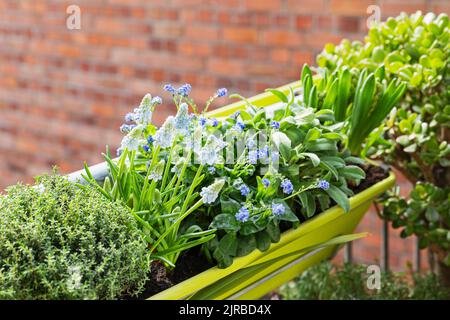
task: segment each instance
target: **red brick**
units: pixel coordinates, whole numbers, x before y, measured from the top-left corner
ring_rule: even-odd
[[[208,70],[215,73],[223,75],[230,75],[230,76],[239,74],[242,72],[243,68],[243,63],[239,61],[233,60],[235,61],[229,60],[212,58],[208,62]]]
[[[302,39],[300,33],[291,31],[283,31],[276,30],[272,31],[267,31],[263,32],[263,38],[264,44],[277,46],[298,47],[302,43]]]
[[[288,12],[298,13],[302,13],[310,15],[311,14],[323,13],[327,11],[328,11],[328,5],[326,0],[288,0],[287,3],[287,8]]]
[[[358,32],[359,30],[360,20],[358,17],[344,16],[343,16],[338,18],[338,27],[340,31],[345,32]]]
[[[296,28],[300,30],[307,30],[311,28],[312,24],[312,17],[308,15],[300,15],[296,17]]]
[[[245,0],[245,7],[250,10],[257,10],[270,11],[277,10],[281,9],[281,0]]]
[[[427,12],[428,5],[426,0],[400,0],[390,1],[382,0],[380,6],[382,18],[387,18],[387,17],[400,14],[401,12],[405,12],[409,14],[414,13],[418,10],[425,12]],[[440,1],[435,1],[438,3]],[[444,1],[441,2],[444,3]]]
[[[367,9],[369,6],[374,4],[373,0],[361,0],[357,1],[351,0],[331,0],[330,6],[332,14],[336,14],[353,15],[363,17],[368,16]]]
[[[205,25],[190,25],[186,27],[185,33],[186,37],[191,38],[189,39],[203,41],[217,40],[219,36],[219,28],[211,26]]]
[[[291,57],[291,53],[290,50],[289,50],[281,48],[279,49],[275,49],[271,51],[271,60],[275,61],[273,62],[285,63],[289,62]]]
[[[258,38],[258,31],[252,28],[234,27],[223,28],[223,39],[227,41],[237,42],[244,43],[252,43],[256,42]]]

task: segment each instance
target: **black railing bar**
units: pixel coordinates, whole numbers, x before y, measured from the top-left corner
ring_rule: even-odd
[[[353,263],[353,249],[352,242],[350,242],[345,245],[344,260],[345,263]]]

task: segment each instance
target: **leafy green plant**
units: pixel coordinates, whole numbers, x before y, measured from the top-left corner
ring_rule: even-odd
[[[450,286],[450,225],[448,219],[448,195],[450,191],[450,144],[450,92],[448,88],[450,81],[450,47],[449,43],[450,33],[449,17],[445,14],[436,15],[432,13],[424,15],[419,12],[411,15],[402,14],[395,18],[389,18],[386,22],[375,24],[371,27],[364,43],[343,40],[339,46],[327,45],[317,59],[319,66],[333,72],[337,69],[348,68],[357,74],[365,69],[374,72],[384,65],[384,78],[389,81],[403,81],[407,86],[407,90],[398,107],[393,109],[384,125],[371,137],[372,143],[367,153],[373,157],[392,165],[406,177],[416,188],[412,191],[410,202],[396,192],[390,193],[391,199],[387,198],[383,216],[394,221],[394,226],[405,227],[403,235],[408,236],[414,234],[418,236],[422,247],[429,246],[437,255],[442,266],[446,265],[445,277]],[[438,229],[439,236],[435,236]]]
[[[297,104],[292,89],[289,97],[276,90],[270,90],[285,103],[275,110],[259,109],[247,102],[247,107],[226,118],[221,119],[209,118],[204,112],[214,98],[224,93],[222,88],[207,103],[202,113],[189,114],[188,105],[196,112],[198,108],[188,95],[191,86],[185,85],[176,90],[168,84],[165,89],[171,93],[178,110],[176,116],[170,116],[159,129],[151,123],[151,116],[157,105],[161,103],[160,98],[147,95],[133,113],[125,118],[134,121],[132,125],[125,124],[121,129],[128,134],[123,138],[119,159],[112,159],[107,151],[105,156],[110,173],[103,183],[96,182],[86,166],[84,178],[108,199],[121,201],[129,207],[141,226],[143,234],[149,245],[152,259],[161,260],[169,267],[173,269],[181,252],[203,243],[202,251],[211,260],[215,260],[219,267],[228,267],[232,262],[234,257],[246,255],[255,249],[266,251],[272,242],[277,242],[280,237],[280,221],[295,226],[302,220],[311,218],[317,211],[317,205],[322,210],[329,208],[333,201],[348,211],[349,207],[348,196],[353,195],[348,183],[355,185],[366,176],[359,166],[363,161],[338,148],[338,142],[342,140],[339,124],[334,123],[333,110],[317,110]]]
[[[338,148],[338,144],[344,137],[339,133],[340,127],[334,120],[333,111],[325,109],[319,110],[298,104],[292,91],[289,96],[275,89],[267,89],[281,100],[281,105],[274,109],[258,109],[247,102],[247,108],[224,120],[220,129],[225,133],[240,125],[242,128],[236,137],[245,143],[240,154],[236,154],[237,162],[229,166],[216,166],[216,174],[227,181],[216,204],[212,204],[212,211],[221,213],[214,216],[210,227],[218,229],[218,236],[204,246],[205,252],[215,258],[221,268],[231,264],[233,257],[243,256],[257,249],[264,251],[268,249],[271,243],[279,241],[281,221],[295,227],[302,220],[309,219],[319,211],[327,210],[332,204],[332,200],[347,211],[349,210],[348,196],[354,195],[347,183],[357,184],[366,177],[364,172],[359,166],[363,161]],[[257,142],[255,136],[259,136],[259,146]]]
[[[385,194],[381,200],[384,206],[383,211],[383,216],[391,221],[394,228],[402,228],[401,237],[405,238],[414,234],[419,237],[419,244],[420,248],[432,247],[438,244],[440,248],[433,248],[438,254],[438,266],[442,268],[440,271],[447,281],[450,279],[450,275],[447,270],[446,265],[450,265],[450,254],[446,254],[450,249],[450,230],[447,229],[450,224],[450,193],[430,183],[424,182],[418,182],[413,188],[409,195],[409,199],[405,199],[400,193],[400,189],[397,187]]]
[[[355,86],[353,84],[356,80],[356,75],[346,67],[337,70],[330,74],[327,69],[319,69],[316,79],[312,82],[312,73],[308,66],[304,65],[302,72],[303,86],[303,103],[316,108],[333,109],[336,122],[344,122],[343,131],[346,135],[345,145],[353,155],[365,155],[374,142],[371,136],[378,134],[374,130],[380,127],[384,120],[401,99],[406,89],[406,85],[397,80],[392,80],[388,83],[384,78],[384,67],[381,67],[371,74],[365,68],[360,74]]]
[[[111,202],[89,188],[81,190],[61,176],[54,175],[38,178],[36,187],[20,185],[9,187],[6,195],[0,196],[0,299],[115,299],[125,295],[137,294],[142,291],[150,269],[150,263],[144,242],[137,231],[137,225],[127,208],[116,202]]]
[[[410,281],[404,273],[382,272],[380,281],[381,289],[367,289],[367,266],[361,265],[346,264],[341,266],[337,266],[328,262],[324,262],[317,265],[313,266],[296,279],[282,286],[278,291],[282,299],[289,300],[399,300],[419,300],[450,299],[450,290],[438,282],[438,277],[431,273],[423,275],[419,274],[413,274]]]
[[[176,117],[170,117],[159,131],[160,137],[155,137],[156,141],[151,149],[148,144],[154,141],[151,134],[158,134],[150,119],[137,118],[137,126],[132,128],[125,138],[123,151],[118,159],[112,160],[108,151],[104,156],[109,168],[109,175],[102,184],[95,180],[86,164],[84,179],[112,201],[120,201],[128,206],[141,227],[142,235],[149,245],[152,259],[163,261],[167,267],[174,268],[177,260],[183,251],[211,240],[215,235],[215,229],[204,230],[197,224],[183,222],[202,205],[215,200],[224,183],[223,179],[218,179],[205,188],[199,193],[198,189],[205,177],[203,164],[196,166],[192,165],[194,151],[180,148],[180,140],[185,132],[177,131],[176,125],[188,119],[187,104],[179,106],[179,111]],[[150,117],[157,103],[150,96],[146,96],[134,114],[145,114]],[[140,143],[130,142],[131,138],[136,140]],[[136,150],[130,150],[134,144]],[[205,189],[208,194],[202,194]]]

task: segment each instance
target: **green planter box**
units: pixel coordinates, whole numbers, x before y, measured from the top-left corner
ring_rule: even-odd
[[[349,213],[345,213],[342,209],[336,206],[327,210],[296,228],[283,233],[279,242],[272,244],[267,252],[254,251],[248,256],[235,259],[232,265],[224,270],[214,267],[153,296],[149,299],[255,299],[260,297],[300,274],[305,269],[333,255],[339,246],[333,246],[315,249],[308,252],[290,256],[267,266],[263,262],[301,249],[310,247],[338,236],[352,233],[376,197],[395,184],[395,177],[392,172],[389,177],[354,196],[350,200],[351,209]]]

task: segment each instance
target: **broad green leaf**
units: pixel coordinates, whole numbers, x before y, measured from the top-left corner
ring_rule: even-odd
[[[305,192],[298,195],[301,201],[302,205],[305,209],[307,218],[309,218],[313,216],[316,210],[316,205],[315,200],[312,194],[308,192]]]
[[[300,153],[299,156],[304,156],[309,157],[312,162],[314,167],[316,167],[320,164],[321,160],[320,159],[315,153],[310,153],[306,152],[304,153]]]
[[[255,235],[257,246],[258,249],[263,252],[267,250],[270,246],[271,242],[271,239],[269,235],[266,231],[261,231],[255,234]]]
[[[350,204],[348,199],[345,193],[338,188],[337,186],[330,184],[330,185],[329,189],[325,190],[328,195],[342,208],[343,208],[346,213],[348,213],[350,209]]]
[[[289,100],[287,96],[281,91],[276,89],[272,89],[270,88],[265,90],[268,92],[270,92],[279,98],[282,102],[287,103],[289,102]]]
[[[238,231],[240,227],[233,214],[222,213],[214,217],[212,224],[211,222],[211,227],[217,229],[222,229],[228,231]]]

